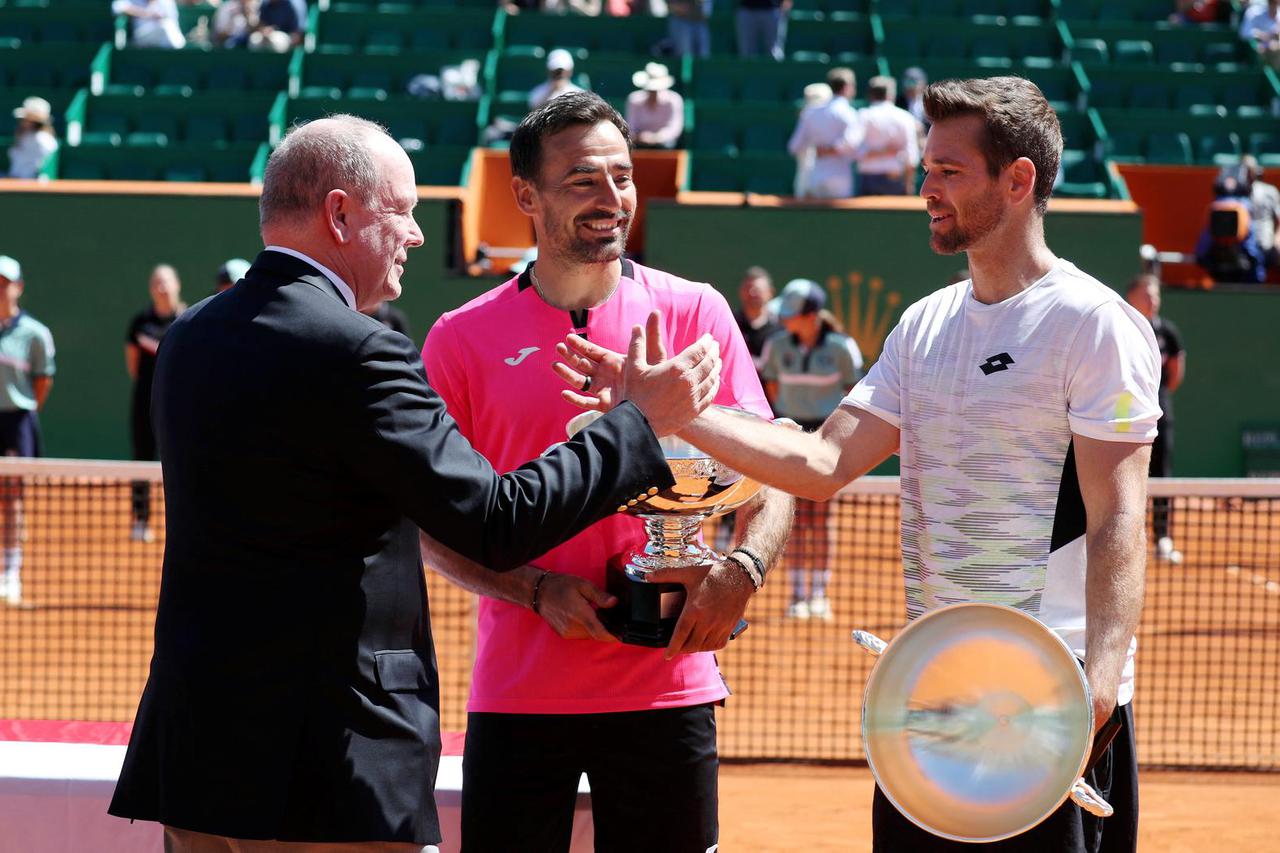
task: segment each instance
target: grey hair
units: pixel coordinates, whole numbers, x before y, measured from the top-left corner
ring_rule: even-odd
[[[265,227],[283,220],[289,220],[320,209],[327,194],[334,189],[344,190],[362,202],[371,198],[377,187],[378,174],[370,149],[371,138],[380,135],[389,137],[385,128],[374,122],[347,114],[325,116],[326,129],[320,130],[307,123],[293,127],[271,155],[266,166],[259,203],[260,226]]]

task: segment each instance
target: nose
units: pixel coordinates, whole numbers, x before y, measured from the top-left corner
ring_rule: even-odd
[[[605,181],[600,182],[601,191],[597,198],[598,207],[611,213],[616,213],[622,209],[625,195],[623,190],[617,184],[613,177],[609,176]]]
[[[410,214],[411,229],[409,234],[409,238],[405,244],[407,248],[415,248],[425,244],[424,236],[415,218]]]
[[[929,172],[922,183],[918,194],[927,201],[936,200],[939,198],[938,187],[938,179],[935,172]]]

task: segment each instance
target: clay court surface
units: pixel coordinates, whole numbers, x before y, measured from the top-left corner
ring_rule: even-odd
[[[1146,611],[1139,635],[1136,714],[1140,761],[1165,767],[1270,769],[1256,774],[1143,772],[1143,849],[1157,851],[1280,850],[1273,807],[1280,794],[1280,560],[1280,500],[1178,499],[1174,503],[1174,535],[1187,558],[1180,568],[1151,562]],[[128,483],[82,483],[76,486],[27,484],[26,609],[0,607],[0,718],[131,720],[146,675],[163,544],[130,542]],[[726,758],[857,762],[862,756],[858,734],[861,691],[873,659],[849,641],[849,630],[863,627],[889,640],[900,625],[902,609],[896,496],[864,495],[837,499],[838,539],[831,592],[834,620],[799,622],[786,619],[787,583],[780,569],[749,608],[750,629],[720,655],[721,668],[734,694],[719,714],[720,748]],[[728,763],[722,771],[722,850],[869,850],[870,776],[863,767]],[[432,618],[441,670],[443,728],[459,732],[465,725],[464,703],[473,647],[474,608],[470,596],[429,573]],[[163,531],[163,506],[157,487],[155,527]]]

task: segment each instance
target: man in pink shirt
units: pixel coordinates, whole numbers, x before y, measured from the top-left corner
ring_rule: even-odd
[[[757,559],[767,567],[778,557],[790,526],[792,499],[768,489],[743,511],[741,550],[714,565],[675,571],[662,579],[686,585],[688,598],[672,644],[665,650],[620,644],[602,625],[595,611],[615,603],[603,589],[607,561],[644,543],[642,523],[622,514],[606,519],[528,566],[503,574],[492,573],[424,539],[424,556],[436,570],[480,595],[477,657],[473,675],[464,766],[462,839],[463,851],[567,851],[577,784],[584,771],[591,785],[597,850],[703,853],[717,844],[717,760],[713,706],[729,694],[711,652],[724,646],[754,590],[749,569]],[[626,348],[633,327],[660,311],[661,336],[674,351],[706,332],[719,343],[723,364],[718,402],[772,417],[751,359],[723,296],[708,285],[688,282],[621,258],[635,207],[629,127],[603,99],[586,92],[566,94],[527,115],[512,140],[513,188],[519,207],[534,220],[540,255],[524,273],[439,319],[422,352],[428,376],[466,437],[500,471],[514,468],[566,437],[565,426],[579,411],[561,396],[562,383],[552,370],[556,344],[571,330],[612,348]]]

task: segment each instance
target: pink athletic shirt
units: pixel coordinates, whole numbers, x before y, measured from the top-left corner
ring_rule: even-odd
[[[565,384],[553,371],[556,344],[574,330],[603,346],[625,353],[633,325],[642,324],[651,310],[660,309],[668,353],[678,352],[707,332],[719,342],[723,362],[721,387],[716,402],[772,417],[750,356],[724,297],[708,284],[693,283],[624,260],[620,284],[603,306],[572,314],[546,305],[532,286],[527,272],[440,317],[427,338],[422,355],[430,383],[442,396],[462,432],[499,472],[510,471],[566,438],[566,423],[581,411],[559,396]],[[712,653],[690,654],[665,662],[662,650],[589,640],[564,640],[531,610],[481,596],[478,620],[478,646],[467,710],[475,712],[522,713],[603,713],[686,706],[717,701],[729,695]],[[621,513],[603,520],[535,561],[538,567],[584,577],[603,589],[608,558],[644,544],[642,521]]]

